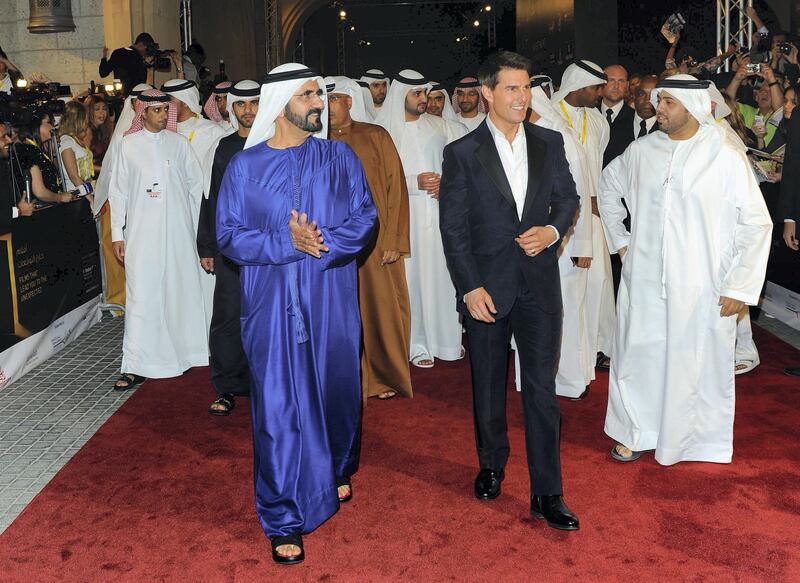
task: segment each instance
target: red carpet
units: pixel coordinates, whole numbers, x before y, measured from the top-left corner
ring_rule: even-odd
[[[355,499],[306,540],[307,563],[297,567],[274,566],[253,509],[248,403],[242,399],[231,418],[214,418],[205,413],[212,396],[207,369],[195,370],[177,380],[150,382],[141,387],[54,479],[0,538],[0,582],[90,581],[230,581],[629,581],[800,581],[800,381],[781,375],[782,366],[800,363],[800,353],[770,335],[756,330],[763,365],[739,381],[734,461],[731,465],[685,463],[669,468],[657,466],[651,454],[625,467],[609,459],[611,443],[602,430],[606,401],[606,376],[596,381],[586,402],[562,402],[563,424],[562,457],[567,501],[583,522],[581,532],[568,534],[552,530],[528,516],[528,495],[519,401],[514,394],[509,401],[512,450],[502,497],[486,504],[471,497],[475,466],[468,367],[466,363],[439,364],[430,371],[414,370],[415,399],[370,403],[365,412],[362,466],[354,481]]]

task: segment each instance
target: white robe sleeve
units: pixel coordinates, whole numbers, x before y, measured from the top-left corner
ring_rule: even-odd
[[[743,153],[736,151],[736,157],[728,174],[727,187],[733,191],[733,201],[738,214],[734,235],[735,254],[731,265],[724,276],[720,292],[722,296],[729,297],[753,305],[758,303],[765,276],[770,247],[773,224],[768,210],[749,163]]]
[[[190,198],[190,202],[193,215],[193,222],[196,231],[198,223],[201,203],[203,197],[204,185],[204,174],[196,155],[192,149],[188,141],[182,139],[180,142],[186,182],[185,185]]]
[[[571,173],[575,182],[577,191],[580,197],[579,214],[565,249],[569,257],[593,257],[592,244],[592,209],[591,200],[596,191],[591,180],[585,153],[578,140],[562,133],[564,140],[566,156]]]
[[[108,185],[108,198],[111,215],[111,242],[124,241],[123,229],[126,223],[128,195],[128,188],[139,186],[129,184],[128,164],[125,155],[124,142],[119,142],[118,149],[111,163],[113,168]]]
[[[628,163],[632,148],[628,148],[624,153],[613,160],[605,169],[602,174],[597,200],[603,226],[609,248],[613,254],[629,245],[631,236],[623,223],[627,215],[626,207],[623,202],[625,195],[633,191],[629,182]]]

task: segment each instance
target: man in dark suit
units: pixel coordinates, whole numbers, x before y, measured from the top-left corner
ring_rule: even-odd
[[[599,108],[610,125],[610,135],[609,142],[604,152],[603,163],[604,168],[612,160],[624,152],[633,139],[631,128],[635,111],[625,103],[625,98],[628,92],[628,74],[625,68],[620,65],[609,65],[604,70],[609,79],[602,91],[603,96]]]
[[[448,267],[457,291],[457,307],[466,325],[472,369],[475,429],[480,471],[475,481],[475,496],[484,501],[498,497],[509,452],[505,410],[510,333],[514,333],[520,354],[527,457],[531,483],[531,512],[556,529],[577,530],[580,523],[563,502],[559,443],[560,413],[555,391],[562,319],[562,305],[556,249],[575,217],[579,201],[565,156],[563,141],[559,133],[524,122],[530,101],[529,60],[512,52],[500,52],[490,57],[479,70],[482,94],[491,106],[488,117],[476,130],[445,148],[440,191],[440,228]]]
[[[9,166],[9,152],[8,148],[11,143],[10,126],[0,119],[0,232],[4,232],[9,230],[14,219],[20,216],[30,216],[33,211],[33,204],[22,200],[17,200],[18,194],[14,189],[11,180],[11,170]]]

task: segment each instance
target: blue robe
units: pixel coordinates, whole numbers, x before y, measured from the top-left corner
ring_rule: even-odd
[[[376,220],[376,212],[360,161],[346,143],[310,138],[298,147],[273,150],[265,142],[235,155],[227,169],[218,195],[217,236],[220,252],[241,266],[241,324],[243,344],[253,377],[251,403],[253,426],[256,507],[264,532],[270,537],[311,532],[339,509],[336,477],[350,477],[358,468],[361,406],[360,381],[360,324],[355,257],[368,242]],[[329,250],[319,260],[293,248],[288,225],[292,208],[318,222]]]

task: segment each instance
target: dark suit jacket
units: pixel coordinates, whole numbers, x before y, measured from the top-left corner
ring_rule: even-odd
[[[610,127],[610,135],[609,142],[604,153],[603,162],[603,167],[607,166],[612,160],[623,153],[628,146],[635,138],[633,125],[635,110],[624,103],[620,112],[614,120]],[[606,106],[601,103],[600,110],[604,117],[606,117]]]
[[[782,179],[780,185],[780,191],[777,221],[782,223],[786,218],[800,222],[800,116],[793,115],[789,121],[788,134],[786,141]]]
[[[457,305],[461,314],[468,314],[463,298],[464,294],[483,286],[491,296],[500,318],[507,315],[525,285],[542,309],[551,314],[562,309],[560,284],[555,244],[535,257],[528,257],[513,239],[533,226],[553,225],[563,237],[573,221],[580,201],[565,157],[563,139],[559,133],[527,123],[523,124],[527,142],[528,166],[528,187],[521,221],[519,220],[513,195],[490,130],[485,121],[473,131],[445,148],[440,191],[440,227],[447,264],[457,292]]]

